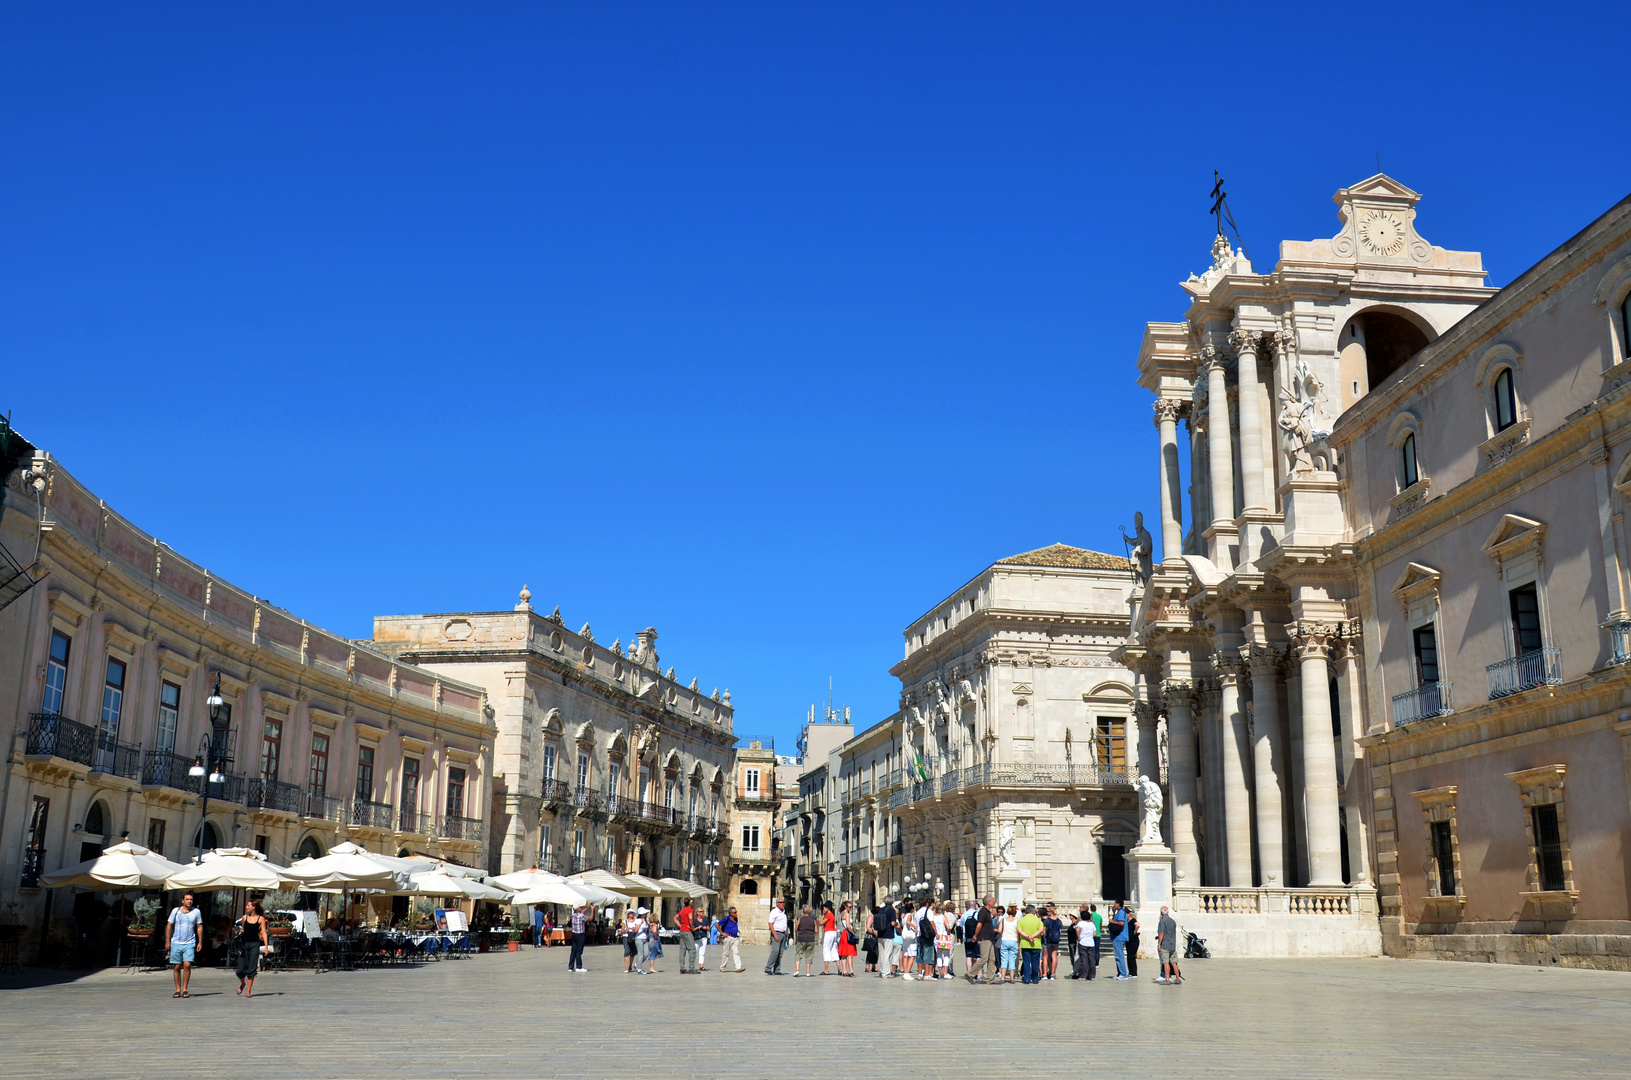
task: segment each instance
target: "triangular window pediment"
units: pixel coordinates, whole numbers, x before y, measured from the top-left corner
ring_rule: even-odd
[[[1525,546],[1538,546],[1544,534],[1545,526],[1538,521],[1511,514],[1504,515],[1482,548],[1484,553],[1498,559]]]
[[[1392,592],[1401,597],[1417,593],[1425,589],[1436,589],[1441,579],[1441,574],[1436,570],[1420,563],[1410,562],[1394,586]]]

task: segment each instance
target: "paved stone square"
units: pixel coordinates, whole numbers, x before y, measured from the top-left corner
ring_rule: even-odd
[[[636,1076],[847,1077],[851,1076],[1292,1077],[1381,1076],[1500,1077],[1631,1076],[1631,976],[1606,972],[1393,960],[1191,961],[1185,987],[1158,986],[1147,963],[1142,981],[1000,987],[855,978],[766,978],[763,947],[745,950],[748,971],[680,977],[674,950],[655,977],[624,976],[619,952],[605,947],[588,950],[589,974],[568,975],[565,949],[502,953],[399,970],[265,975],[252,1002],[234,996],[235,977],[215,969],[196,974],[192,1000],[173,1000],[167,975],[106,972],[44,987],[0,989],[0,1075],[26,1077],[280,1078],[395,1077],[602,1078]]]

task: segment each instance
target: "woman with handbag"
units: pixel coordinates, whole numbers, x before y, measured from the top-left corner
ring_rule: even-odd
[[[933,917],[935,937],[934,941],[936,953],[936,977],[940,979],[952,979],[952,953],[954,941],[953,928],[955,917],[950,901],[941,903]]]
[[[853,902],[845,900],[841,905],[838,918],[839,933],[837,951],[838,961],[838,972],[840,976],[854,977],[853,965],[857,950],[858,937],[854,923],[853,911],[854,907]]]
[[[237,994],[252,998],[253,983],[257,973],[262,948],[268,945],[266,923],[261,901],[249,900],[234,943],[236,951],[235,971],[241,981]]]
[[[876,909],[866,912],[862,945],[862,951],[865,957],[865,971],[870,974],[878,974],[879,952],[879,941],[875,924]]]

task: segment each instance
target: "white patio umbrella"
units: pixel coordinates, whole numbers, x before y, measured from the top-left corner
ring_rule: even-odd
[[[287,869],[272,863],[261,853],[246,848],[224,848],[204,852],[199,862],[185,867],[165,880],[165,887],[174,890],[226,890],[239,888],[263,891],[275,891],[285,884],[299,882],[287,875]]]
[[[100,891],[118,888],[121,894],[119,919],[122,931],[125,891],[129,888],[160,888],[170,876],[183,870],[184,866],[154,854],[147,848],[127,841],[107,848],[94,858],[42,876],[41,883],[48,888],[79,887]],[[122,937],[116,952],[116,965],[122,962]]]
[[[685,895],[694,898],[699,898],[717,894],[717,890],[713,890],[696,883],[670,877],[658,879],[663,883],[674,887],[683,890]]]
[[[559,904],[576,908],[592,901],[575,887],[562,880],[538,882],[531,887],[515,895],[511,902],[522,905]]]
[[[105,849],[97,857],[41,876],[41,884],[49,888],[76,886],[99,890],[135,888],[161,888],[169,877],[186,868],[152,853],[149,849],[130,842],[124,842]]]
[[[625,875],[626,880],[642,888],[642,895],[650,895],[660,897],[688,897],[692,895],[687,889],[678,885],[652,879],[636,874]]]
[[[560,875],[537,868],[529,868],[508,874],[496,876],[487,879],[487,883],[519,892],[549,882],[562,882],[566,879]]]
[[[408,874],[431,871],[438,865],[438,860],[429,857],[405,858],[386,855],[374,852],[350,842],[343,842],[334,846],[329,850],[329,855],[349,854],[362,856],[389,870]]]
[[[361,854],[345,852],[334,853],[320,857],[298,860],[287,868],[286,875],[302,884],[305,889],[341,889],[349,891],[396,892],[406,885],[409,874],[405,871],[394,871]]]
[[[408,886],[403,892],[412,895],[443,897],[458,897],[499,902],[509,902],[512,895],[510,891],[471,879],[455,877],[437,872],[425,872],[410,875]]]
[[[619,895],[621,901],[637,896],[654,896],[660,893],[607,870],[597,868],[566,877],[568,884],[586,883]]]

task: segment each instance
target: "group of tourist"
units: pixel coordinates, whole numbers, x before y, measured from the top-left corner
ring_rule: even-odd
[[[911,981],[955,979],[953,954],[960,942],[965,957],[962,977],[971,983],[1032,985],[1058,979],[1059,953],[1067,948],[1070,961],[1068,979],[1096,979],[1102,941],[1109,939],[1118,980],[1136,979],[1141,926],[1135,912],[1118,900],[1102,915],[1092,903],[1062,917],[1054,904],[1000,906],[988,895],[982,904],[969,900],[961,912],[950,902],[904,900],[898,909],[889,898],[857,919],[857,908],[847,900],[835,910],[829,901],[818,912],[805,904],[791,925],[784,900],[777,897],[767,923],[772,945],[764,973],[778,976],[789,944],[794,950],[792,977],[814,977],[815,952],[820,947],[823,970],[818,974],[854,977],[854,957],[864,955],[865,973]],[[1176,985],[1183,981],[1177,961],[1178,929],[1165,905],[1156,929],[1161,971],[1157,983]]]

